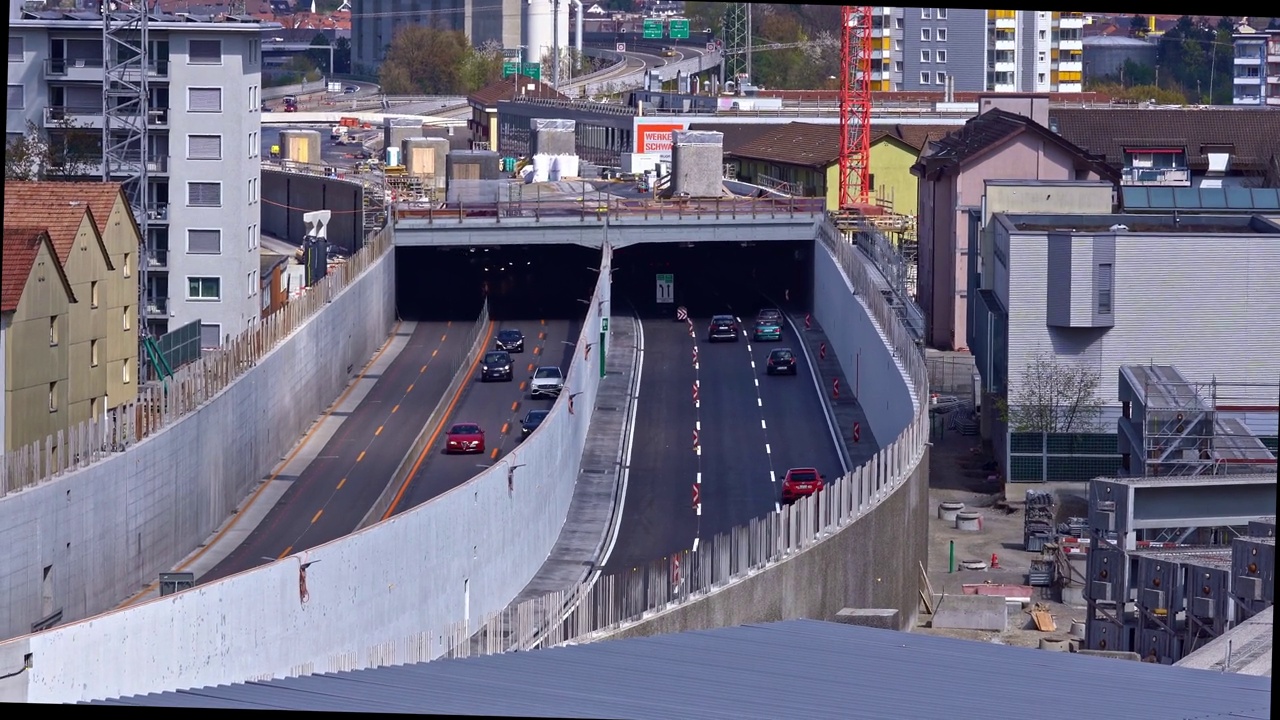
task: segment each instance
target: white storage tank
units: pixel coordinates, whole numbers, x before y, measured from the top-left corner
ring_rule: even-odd
[[[544,57],[552,57],[553,33],[552,0],[528,0],[524,3],[523,14],[523,26],[524,62],[539,63]],[[567,5],[566,1],[562,0],[562,5]]]

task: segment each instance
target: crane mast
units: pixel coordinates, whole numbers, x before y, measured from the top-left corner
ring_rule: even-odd
[[[872,33],[872,7],[843,6],[842,12],[840,108],[840,147],[839,210],[843,214],[865,207],[870,199],[872,191],[869,174],[870,142]]]

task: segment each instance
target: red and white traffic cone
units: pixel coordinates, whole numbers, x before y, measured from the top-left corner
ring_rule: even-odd
[[[990,565],[990,569],[1000,569],[998,558],[996,552],[991,555]]]

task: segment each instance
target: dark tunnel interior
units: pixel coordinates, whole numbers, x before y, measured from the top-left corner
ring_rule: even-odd
[[[578,318],[586,312],[584,301],[593,294],[599,263],[599,250],[575,245],[535,246],[508,245],[464,248],[401,247],[396,249],[396,301],[400,319],[417,321],[474,319],[487,293],[491,315],[501,319]],[[612,295],[615,303],[627,303],[643,317],[673,317],[677,307],[684,306],[695,318],[723,312],[745,315],[771,304],[807,308],[811,299],[813,242],[709,243],[692,246],[688,243],[652,243],[624,247],[615,251]],[[658,275],[671,274],[673,295],[670,303],[658,302]]]

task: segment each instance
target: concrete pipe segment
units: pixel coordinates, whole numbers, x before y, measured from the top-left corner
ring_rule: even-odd
[[[955,518],[955,526],[958,530],[970,532],[978,532],[982,530],[982,514],[972,511],[961,511],[956,513]]]
[[[1041,638],[1039,641],[1039,649],[1057,652],[1067,652],[1069,649],[1069,643],[1067,639],[1059,638]]]
[[[938,516],[941,520],[954,523],[956,519],[957,514],[965,509],[964,503],[960,502],[941,502],[938,507]]]

